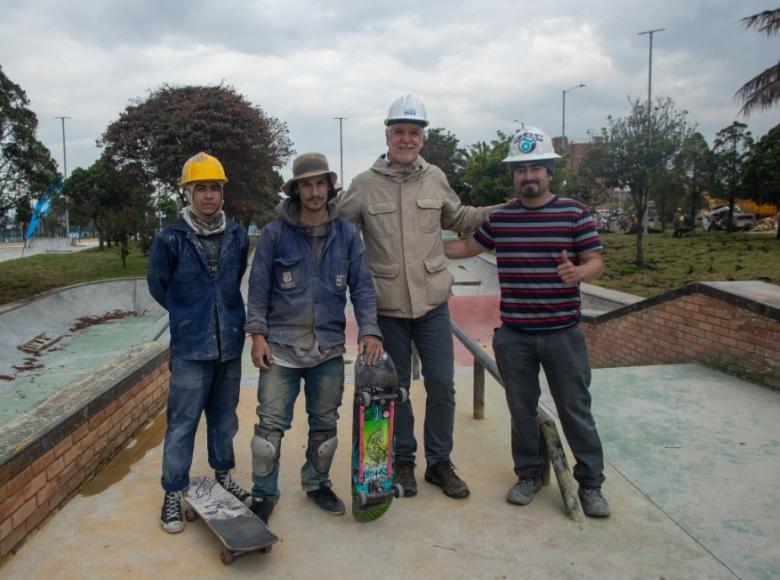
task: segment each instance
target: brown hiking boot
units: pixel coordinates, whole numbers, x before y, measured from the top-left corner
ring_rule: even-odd
[[[396,461],[395,470],[394,483],[400,484],[404,490],[404,497],[412,497],[417,495],[417,484],[414,473],[415,465],[414,460],[400,459]]]
[[[455,474],[454,467],[450,461],[441,461],[432,466],[428,466],[425,473],[425,480],[430,483],[440,486],[445,494],[450,497],[458,499],[467,497],[470,493],[469,489],[466,483]]]

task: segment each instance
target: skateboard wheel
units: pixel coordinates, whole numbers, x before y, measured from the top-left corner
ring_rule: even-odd
[[[409,397],[409,393],[407,389],[405,388],[399,388],[398,393],[398,398],[401,403],[405,402],[407,401]]]
[[[184,512],[185,519],[189,522],[194,522],[197,518],[196,512],[192,509],[191,508],[187,508]]]
[[[371,405],[371,396],[370,394],[365,392],[361,392],[359,398],[359,404],[365,407],[367,407]]]
[[[261,548],[260,551],[262,553],[270,553],[272,549],[272,545],[268,545]]]
[[[356,490],[355,493],[355,497],[359,506],[361,506],[361,507],[366,505],[368,501],[368,497],[366,493],[364,491],[360,490]]]
[[[403,486],[399,483],[395,483],[392,487],[394,497],[399,498],[404,496],[404,490]]]
[[[223,548],[220,553],[220,559],[224,565],[230,565],[234,561],[234,557],[233,552],[227,549],[228,548]]]

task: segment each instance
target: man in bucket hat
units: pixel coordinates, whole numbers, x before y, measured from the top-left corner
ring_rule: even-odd
[[[281,187],[289,197],[276,206],[278,217],[265,226],[258,242],[250,275],[246,331],[252,335],[252,361],[260,370],[257,411],[259,419],[252,442],[254,512],[266,522],[279,499],[278,477],[281,440],[292,421],[293,407],[303,380],[309,424],[306,460],[301,470],[302,488],[318,506],[330,514],[345,514],[345,505],[333,492],[329,472],[337,445],[337,420],[344,387],[345,309],[348,288],[359,328],[359,354],[371,365],[384,353],[376,317],[376,298],[372,279],[366,266],[362,241],[354,226],[338,216],[332,201],[338,191],[337,175],[329,169],[325,155],[311,152],[294,159],[293,177]]]

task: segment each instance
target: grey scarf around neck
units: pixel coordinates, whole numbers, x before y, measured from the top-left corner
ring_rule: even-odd
[[[210,216],[206,216],[197,211],[193,206],[186,206],[182,211],[182,216],[190,227],[194,230],[197,235],[204,236],[208,236],[224,232],[226,225],[226,219],[223,209]]]

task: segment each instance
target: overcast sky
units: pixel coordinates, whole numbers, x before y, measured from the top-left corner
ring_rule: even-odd
[[[94,143],[132,100],[163,84],[230,85],[269,114],[287,123],[296,152],[324,152],[337,172],[339,167],[338,115],[343,117],[345,184],[385,150],[383,120],[393,99],[410,91],[424,101],[432,127],[445,127],[465,145],[494,138],[497,130],[512,132],[520,121],[540,127],[552,136],[561,135],[563,90],[584,82],[587,86],[566,94],[566,134],[573,139],[587,139],[587,132],[605,126],[607,114],[620,118],[628,113],[628,96],[647,98],[648,37],[636,33],[658,27],[653,49],[653,96],[670,96],[711,143],[717,131],[735,120],[740,107],[733,94],[746,80],[778,61],[780,40],[745,30],[739,19],[777,5],[753,0],[600,1],[452,0],[374,2],[355,0],[220,1],[108,0],[0,0],[0,62],[6,75],[25,90],[39,121],[39,138],[62,165],[62,128],[57,116],[66,116],[68,171],[90,165],[101,153]],[[780,121],[780,105],[746,120],[756,139]]]

